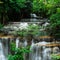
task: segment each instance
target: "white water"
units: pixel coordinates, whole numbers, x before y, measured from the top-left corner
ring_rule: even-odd
[[[3,45],[1,41],[0,42],[0,60],[6,60],[5,56],[3,52]]]
[[[31,18],[34,17],[36,18],[38,16],[36,14],[32,14],[31,12],[30,16],[31,14]]]
[[[36,17],[37,19],[37,15],[35,14],[29,14],[32,16],[30,17],[35,19],[29,19],[32,21],[35,22],[37,21]]]
[[[30,57],[29,60],[51,60],[50,53],[51,55],[51,48],[47,48],[44,46],[40,46],[43,45],[47,44],[47,42],[43,41],[38,43],[34,43],[33,39],[32,41],[31,48],[29,49],[33,52],[30,53]]]
[[[27,45],[27,40],[25,40],[23,44],[24,47],[28,46]]]
[[[33,38],[32,40],[30,49],[31,51],[29,55],[29,60],[34,60],[35,55],[34,48],[35,48],[34,45],[35,44]]]
[[[47,48],[43,50],[43,60],[51,60],[51,55],[50,57],[51,52],[51,48]]]
[[[16,42],[16,48],[18,48],[19,43],[19,39],[17,37]]]

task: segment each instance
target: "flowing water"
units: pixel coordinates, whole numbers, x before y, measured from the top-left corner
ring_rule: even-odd
[[[29,49],[33,52],[30,53],[30,57],[29,60],[51,60],[51,54],[53,53],[57,54],[59,52],[59,48],[58,47],[54,47],[52,51],[52,49],[53,48],[49,47],[48,48],[44,46],[41,45],[45,45],[51,43],[49,42],[50,43],[43,41],[38,43],[34,43],[34,41],[32,41],[31,48]]]
[[[47,48],[43,50],[43,60],[51,60],[50,53],[51,55],[51,48]]]
[[[31,52],[29,53],[29,58],[28,59],[26,58],[26,54],[24,54],[24,60],[51,60],[51,55],[53,52],[54,54],[58,54],[60,50],[59,50],[59,47],[53,47],[53,49],[51,47],[47,47],[43,45],[49,44],[50,42],[41,41],[41,42],[36,43],[35,40],[33,38],[31,42],[31,47],[30,47]],[[7,60],[5,54],[4,54],[4,50],[5,48],[3,46],[4,46],[1,40],[0,40],[0,60]],[[18,48],[19,47],[19,44],[22,46],[25,47],[29,44],[28,44],[26,39],[24,41],[20,41],[19,38],[16,38],[16,48]],[[7,44],[7,43],[6,43]],[[6,47],[7,47],[7,46]],[[6,48],[7,49],[7,48]]]
[[[16,48],[18,48],[19,44],[19,39],[17,37],[16,42]]]
[[[31,51],[29,54],[29,60],[34,60],[35,55],[34,50],[34,40],[32,40],[30,49]]]
[[[29,53],[29,57],[26,58],[26,54],[24,54],[24,60],[51,60],[51,56],[50,56],[52,52],[55,54],[59,53],[59,48],[58,47],[54,47],[52,51],[51,47],[47,47],[43,45],[50,44],[51,42],[45,42],[45,38],[44,41],[42,41],[37,43],[35,41],[33,38],[31,42],[31,47],[30,47],[31,52]],[[16,38],[16,48],[20,47],[21,45],[22,47],[26,47],[28,44],[27,40],[25,38],[24,41],[20,41],[19,38]],[[6,60],[6,57],[5,58],[4,51],[3,50],[4,50],[3,44],[2,41],[0,41],[0,60]],[[19,26],[20,23],[19,24],[17,23],[17,24],[14,24],[14,27],[16,25],[16,27],[13,30],[16,30],[17,28],[19,28],[19,27],[22,28]],[[8,49],[8,45],[7,45],[8,43],[7,40],[5,40],[6,41],[6,46],[5,49]],[[46,35],[46,33],[43,32],[42,35]],[[45,26],[49,23],[47,23],[44,26]],[[9,28],[12,29],[13,27]],[[27,26],[28,24],[25,24]],[[7,53],[7,50],[6,50]],[[34,15],[36,17],[36,16]],[[35,21],[35,20],[34,20]],[[17,24],[18,24],[18,25]],[[19,27],[18,26],[19,26]],[[22,27],[23,27],[23,26]],[[25,27],[25,26],[24,27]]]
[[[25,40],[23,44],[23,47],[26,47],[28,43],[27,44],[27,40]]]
[[[6,58],[3,51],[3,45],[1,41],[0,42],[0,60],[6,60]]]

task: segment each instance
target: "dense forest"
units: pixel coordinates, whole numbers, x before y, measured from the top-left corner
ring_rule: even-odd
[[[42,16],[44,18],[48,18],[53,14],[60,13],[60,0],[52,0],[54,1],[50,0],[2,0],[1,2],[3,3],[0,3],[0,14],[1,12],[0,18],[1,20],[14,21],[20,21],[20,19],[25,18],[30,18],[30,13],[35,13],[39,16]]]

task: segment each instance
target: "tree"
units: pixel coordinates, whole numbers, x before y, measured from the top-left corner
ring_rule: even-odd
[[[20,19],[25,17],[29,17],[29,16],[31,12],[31,6],[32,8],[31,4],[32,6],[31,1],[26,0],[28,1],[24,0],[2,0],[3,3],[2,8],[4,9],[0,9],[4,12],[2,13],[6,22],[6,20],[9,21],[20,21]],[[24,16],[24,14],[25,14],[25,15]]]
[[[50,22],[49,31],[50,35],[56,38],[59,38],[60,36],[60,13],[55,13],[57,14],[53,14],[50,18]]]
[[[33,10],[32,8],[33,12],[34,13],[35,13],[40,16],[45,17],[46,11],[46,7],[43,1],[44,0],[33,0]]]

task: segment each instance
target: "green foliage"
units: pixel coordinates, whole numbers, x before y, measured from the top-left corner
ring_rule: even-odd
[[[3,26],[3,24],[0,24],[0,30]]]
[[[50,34],[55,37],[60,37],[60,13],[56,13],[58,14],[53,14],[50,18],[50,24],[49,29],[51,33]]]
[[[11,51],[15,51],[15,47],[16,47],[15,43],[11,43],[10,45],[11,47]]]
[[[27,28],[28,29],[23,29],[16,32],[17,34],[23,37],[28,35],[37,36],[35,35],[39,36],[39,31],[41,30],[38,30],[42,27],[40,26],[36,24],[37,25],[29,24]]]
[[[51,4],[46,4],[47,14],[46,12],[47,16],[51,16],[52,14],[56,13],[56,10],[55,5]]]
[[[52,60],[60,60],[60,55],[52,54],[51,56]]]
[[[27,32],[28,30],[28,34],[30,34],[34,36],[39,35],[39,31],[40,27],[39,25],[29,25],[28,28]]]
[[[29,53],[30,52],[29,47],[23,48],[25,47],[17,48],[15,47],[15,43],[12,43],[11,46],[11,51],[16,53],[12,54],[11,53],[8,57],[8,60],[24,60],[24,56],[23,58],[24,54],[25,53]]]
[[[16,32],[19,36],[23,37],[26,36],[27,32],[26,30],[20,30]]]
[[[41,16],[44,17],[44,15],[45,15],[47,11],[46,12],[46,7],[43,1],[44,0],[38,0],[40,1],[36,0],[33,0],[33,9],[32,9],[35,14],[36,12],[36,14]]]
[[[32,9],[35,14],[36,12],[39,16],[46,17],[50,17],[51,15],[56,13],[58,11],[56,11],[58,7],[59,9],[60,5],[60,0],[33,0],[33,9]]]
[[[56,13],[56,9],[58,13],[59,11],[60,10],[56,8],[60,8],[60,0],[3,0],[1,1],[5,3],[1,4],[0,8],[0,12],[2,12],[6,15],[7,15],[8,20],[20,20],[22,18],[30,16],[30,13],[35,13],[40,16],[45,17],[49,17],[53,14]]]
[[[60,8],[57,8],[57,13],[60,13]]]
[[[26,0],[2,0],[3,3],[2,6],[0,8],[1,11],[0,12],[3,12],[4,15],[7,15],[7,18],[9,21],[20,21],[21,18],[23,18],[25,16],[24,14],[26,14],[28,16],[31,13],[32,4],[31,4],[31,1],[29,1],[28,0],[26,1]],[[3,16],[6,17],[6,16]],[[1,14],[2,14],[2,13]]]

